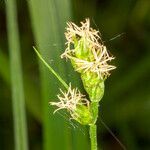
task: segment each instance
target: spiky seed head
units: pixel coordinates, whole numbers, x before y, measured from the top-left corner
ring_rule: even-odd
[[[60,94],[58,95],[57,96],[59,100],[59,102],[50,102],[50,105],[53,105],[58,107],[54,112],[54,113],[61,109],[65,109],[68,110],[72,118],[76,120],[82,124],[89,124],[90,120],[91,122],[91,117],[89,109],[89,102],[85,97],[85,95],[82,95],[78,89],[77,88],[73,89],[71,86],[71,84],[69,84],[69,87],[67,92],[65,92],[60,89],[61,95]]]
[[[81,22],[81,27],[78,27],[78,26],[71,22],[67,23],[66,33],[65,33],[67,41],[67,47],[65,51],[61,56],[63,59],[63,57],[67,58],[71,60],[76,71],[80,72],[81,73],[91,72],[97,74],[98,77],[103,80],[103,79],[107,78],[110,74],[110,70],[112,70],[116,68],[115,66],[107,64],[115,57],[109,55],[109,54],[100,37],[99,33],[100,32],[95,30],[90,27],[90,20],[86,18],[85,22]],[[72,46],[71,46],[73,43],[73,49]]]

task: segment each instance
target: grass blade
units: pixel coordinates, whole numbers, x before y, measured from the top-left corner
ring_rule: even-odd
[[[15,143],[15,149],[18,150],[28,150],[27,133],[26,121],[25,108],[24,94],[23,85],[22,73],[21,62],[20,49],[19,38],[17,21],[16,2],[15,0],[10,0],[12,1],[6,1],[6,5],[7,21],[8,40],[9,44],[10,62],[10,64],[11,82],[12,96],[13,116],[14,121],[14,125]]]

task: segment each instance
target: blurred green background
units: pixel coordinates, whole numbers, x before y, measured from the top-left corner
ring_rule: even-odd
[[[98,145],[104,150],[123,150],[121,146],[104,126],[103,123],[104,122],[128,150],[150,150],[150,54],[150,0],[55,0],[1,0],[0,3],[0,149],[5,150],[21,150],[90,150],[90,145],[87,127],[81,126],[75,122],[70,121],[68,115],[63,110],[53,115],[54,108],[47,103],[51,100],[57,100],[56,94],[62,86],[57,80],[37,58],[31,46],[36,45],[48,63],[64,78],[67,83],[72,82],[72,85],[78,86],[80,90],[84,90],[78,74],[74,72],[70,65],[70,63],[60,59],[60,54],[65,50],[65,39],[64,32],[67,21],[74,21],[77,25],[81,21],[88,17],[90,18],[92,27],[100,31],[104,42],[108,49],[116,58],[112,63],[118,67],[113,71],[111,76],[105,83],[105,95],[100,103],[98,124]]]

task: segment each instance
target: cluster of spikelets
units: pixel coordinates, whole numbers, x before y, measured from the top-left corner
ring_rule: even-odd
[[[50,102],[51,105],[54,105],[58,107],[59,108],[55,110],[54,113],[59,110],[62,109],[66,109],[70,112],[71,116],[73,115],[77,107],[77,105],[80,106],[80,105],[82,106],[83,104],[89,106],[89,102],[85,97],[85,95],[82,95],[78,89],[77,88],[73,89],[71,86],[71,84],[69,84],[69,87],[67,92],[63,92],[60,88],[61,96],[59,93],[57,96],[60,101],[61,102]]]
[[[67,23],[66,33],[65,34],[67,41],[66,43],[67,47],[65,51],[61,56],[61,58],[63,58],[70,59],[73,66],[75,70],[83,75],[86,74],[90,74],[90,77],[96,76],[96,79],[98,79],[98,81],[95,86],[99,88],[100,84],[100,80],[102,81],[106,79],[109,75],[110,70],[112,70],[116,68],[117,67],[108,64],[108,62],[115,58],[111,56],[110,56],[107,50],[100,37],[99,33],[100,32],[95,30],[90,27],[90,20],[86,18],[85,22],[81,22],[81,27],[79,27],[75,24],[71,22]],[[59,102],[50,102],[51,105],[55,105],[59,108],[54,111],[55,112],[61,109],[67,109],[70,113],[73,119],[74,119],[83,124],[90,124],[92,116],[91,114],[90,105],[90,101],[87,100],[84,95],[82,95],[78,89],[73,89],[70,84],[67,92],[60,91],[62,95],[58,95]],[[92,88],[88,91],[92,91],[93,86]],[[87,91],[89,90],[84,89]]]
[[[74,61],[75,66],[76,64],[75,70],[79,72],[83,72],[85,73],[89,71],[95,73],[102,79],[107,78],[105,77],[109,76],[109,71],[114,69],[117,67],[108,64],[108,62],[115,58],[111,56],[110,56],[107,51],[106,46],[104,46],[99,35],[99,31],[97,31],[91,28],[89,19],[86,19],[85,22],[81,22],[81,27],[79,27],[73,23],[71,22],[67,23],[68,27],[65,29],[67,30],[65,34],[67,41],[67,47],[65,51],[61,56],[62,58],[64,57]],[[83,50],[80,49],[83,48]]]
[[[86,125],[86,124],[90,124],[92,122],[92,118],[89,107],[89,102],[86,98],[84,94],[83,96],[77,88],[72,89],[71,84],[69,84],[69,87],[67,92],[63,92],[60,88],[61,94],[62,95],[58,94],[57,96],[60,101],[58,102],[50,102],[51,105],[54,105],[58,107],[54,112],[54,113],[61,109],[67,109],[71,116],[71,119],[74,119],[80,123]]]

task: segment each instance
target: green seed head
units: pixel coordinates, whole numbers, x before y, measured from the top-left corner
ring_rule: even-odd
[[[104,82],[106,78],[110,75],[109,71],[114,69],[117,67],[108,64],[108,62],[115,58],[111,56],[110,56],[107,51],[106,46],[104,46],[102,41],[99,35],[99,32],[91,28],[89,19],[86,19],[85,22],[81,22],[81,27],[79,27],[73,23],[72,22],[68,23],[68,27],[65,29],[67,30],[65,34],[66,35],[67,43],[67,48],[65,52],[61,55],[61,57],[65,57],[70,59],[72,64],[74,68],[77,72],[81,73],[81,78],[83,82],[84,87],[89,96],[91,101],[100,101],[103,95],[104,91]]]
[[[60,101],[58,102],[50,102],[51,105],[54,105],[58,107],[59,108],[55,110],[54,113],[59,110],[62,109],[66,109],[70,114],[72,118],[73,119],[84,125],[87,125],[91,123],[93,119],[92,118],[91,112],[90,111],[89,102],[85,97],[85,96],[81,94],[79,90],[76,88],[77,89],[72,89],[70,83],[70,85],[67,92],[63,92],[61,89],[61,95],[58,95],[58,97]]]
[[[65,51],[61,56],[62,58],[66,58],[71,60],[72,66],[74,67],[75,71],[79,72],[81,74],[81,78],[85,89],[89,96],[90,100],[90,101],[87,100],[84,95],[83,95],[76,89],[71,89],[71,84],[67,92],[60,92],[64,95],[62,96],[58,95],[60,102],[51,102],[51,105],[55,105],[59,108],[55,110],[55,112],[60,109],[67,109],[70,113],[71,117],[75,120],[84,125],[90,124],[94,124],[96,122],[98,114],[98,108],[99,102],[102,98],[104,93],[104,82],[106,78],[110,75],[109,71],[115,69],[115,66],[109,65],[108,62],[115,58],[111,56],[110,56],[107,51],[106,47],[103,43],[99,35],[99,32],[91,28],[89,19],[86,19],[85,22],[81,22],[81,26],[79,27],[73,23],[71,22],[67,23],[68,26],[67,26],[65,35],[67,40],[67,47]]]

